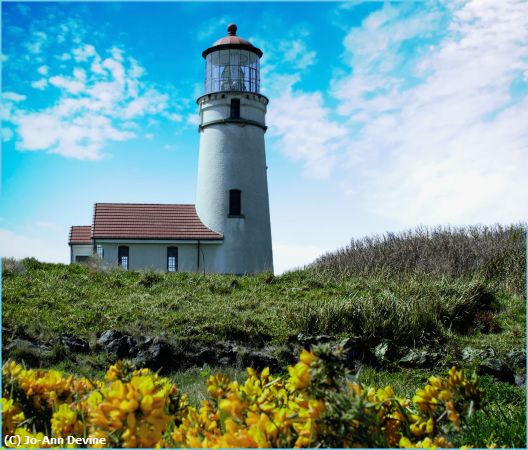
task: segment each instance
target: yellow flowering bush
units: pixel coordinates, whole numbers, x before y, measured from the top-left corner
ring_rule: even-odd
[[[84,445],[127,448],[146,447],[296,447],[450,447],[449,436],[463,428],[465,418],[481,406],[482,392],[478,387],[476,377],[467,378],[462,370],[452,368],[445,378],[431,376],[426,386],[418,390],[412,399],[398,397],[390,386],[378,389],[359,385],[343,368],[341,354],[327,346],[321,346],[301,353],[299,361],[282,376],[274,376],[267,367],[260,373],[248,367],[248,379],[242,384],[221,374],[212,375],[207,381],[208,398],[198,407],[190,406],[186,397],[170,380],[146,369],[135,370],[127,362],[118,362],[108,370],[104,381],[92,381],[55,371],[26,369],[11,360],[3,366],[2,435],[12,435],[23,443],[28,436],[40,447],[73,446],[70,437],[87,439]]]

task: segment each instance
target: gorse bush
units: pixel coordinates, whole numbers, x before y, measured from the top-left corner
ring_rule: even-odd
[[[338,276],[345,276],[374,273],[384,273],[395,276],[417,273],[444,275],[452,277],[468,277],[477,274],[481,275],[487,280],[494,280],[504,288],[522,295],[526,288],[526,224],[505,226],[472,226],[464,228],[439,227],[433,228],[421,227],[399,233],[389,233],[352,240],[345,248],[323,255],[314,262],[312,267],[329,275]]]
[[[2,427],[3,435],[19,437],[22,445],[29,439],[36,447],[66,446],[68,436],[85,439],[89,446],[124,447],[414,447],[451,447],[450,437],[463,431],[467,419],[482,406],[483,393],[475,376],[467,378],[463,371],[452,368],[445,378],[431,376],[427,384],[410,399],[398,397],[390,386],[379,389],[359,385],[344,369],[340,350],[333,351],[327,346],[318,346],[311,352],[303,351],[297,364],[289,367],[287,375],[273,376],[267,368],[260,373],[248,368],[248,379],[240,384],[220,374],[210,376],[207,382],[209,397],[197,408],[190,406],[186,398],[170,380],[146,369],[134,370],[125,363],[118,362],[107,371],[105,382],[76,377],[52,370],[28,370],[13,361],[6,363],[3,369]]]

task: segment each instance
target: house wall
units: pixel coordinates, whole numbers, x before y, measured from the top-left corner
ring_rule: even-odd
[[[97,245],[102,245],[104,250],[103,264],[110,266],[118,266],[118,246],[125,245],[129,247],[129,270],[146,270],[150,269],[167,272],[167,247],[178,247],[178,266],[177,270],[180,272],[196,272],[198,260],[198,244],[172,243],[151,243],[117,242],[107,242],[97,241]],[[200,263],[199,272],[203,271],[205,266],[205,271],[208,272],[208,268],[212,263],[212,256],[215,252],[214,248],[219,247],[219,244],[204,244],[200,242]]]
[[[76,244],[78,245],[71,245],[71,263],[75,263],[76,261],[76,257],[79,256],[93,256],[93,247],[91,244],[87,245],[82,245]]]

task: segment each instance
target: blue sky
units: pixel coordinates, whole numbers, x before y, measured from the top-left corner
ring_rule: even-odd
[[[458,0],[445,2],[205,3],[34,3],[2,2],[2,172],[0,224],[0,253],[6,256],[34,256],[47,261],[68,261],[67,235],[70,225],[90,224],[94,202],[194,203],[198,145],[196,98],[202,93],[204,63],[200,52],[226,33],[227,23],[236,22],[239,33],[265,52],[261,63],[262,93],[270,98],[266,139],[273,242],[276,272],[306,264],[324,252],[346,245],[350,238],[422,225],[459,225],[479,223],[509,223],[525,220],[528,212],[528,3],[519,0],[483,1]]]

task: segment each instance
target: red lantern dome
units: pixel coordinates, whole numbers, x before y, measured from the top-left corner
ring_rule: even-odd
[[[245,91],[258,93],[260,89],[259,60],[262,56],[263,52],[248,41],[236,35],[237,27],[235,24],[230,24],[227,29],[228,35],[216,41],[212,46],[205,50],[202,54],[206,61],[205,93],[219,92],[224,91]]]

